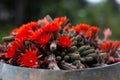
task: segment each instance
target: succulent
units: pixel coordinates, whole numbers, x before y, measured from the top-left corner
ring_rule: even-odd
[[[10,34],[10,36],[4,37],[2,39],[4,42],[4,44],[0,45],[0,59],[6,63],[9,64],[17,66],[35,68],[39,68],[57,70],[63,69],[64,70],[68,70],[81,69],[91,67],[100,66],[104,64],[105,65],[113,63],[120,61],[119,55],[115,53],[119,47],[120,43],[119,41],[108,41],[108,37],[105,37],[105,40],[100,40],[98,37],[98,33],[100,29],[96,26],[92,26],[87,24],[81,24],[74,26],[71,25],[71,23],[68,23],[68,19],[65,17],[55,18],[54,20],[49,16],[47,15],[46,17],[42,19],[35,22],[31,22],[23,25],[18,28],[13,30]],[[106,33],[107,30],[103,32]]]

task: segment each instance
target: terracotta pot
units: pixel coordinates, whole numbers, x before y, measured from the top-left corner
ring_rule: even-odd
[[[39,69],[33,69],[21,67],[18,67],[10,65],[4,63],[0,63],[0,76],[1,80],[120,80],[120,63],[116,63],[105,67],[99,67],[87,69],[81,70],[65,70],[55,71],[51,70]]]

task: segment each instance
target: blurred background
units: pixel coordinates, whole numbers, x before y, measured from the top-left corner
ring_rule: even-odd
[[[30,21],[37,21],[37,20],[42,18],[48,14],[53,18],[62,16],[66,16],[69,18],[73,25],[81,23],[87,23],[91,25],[95,25],[100,27],[101,29],[100,35],[102,35],[102,30],[109,27],[112,31],[113,33],[111,39],[116,40],[114,39],[119,39],[120,41],[120,0],[0,0],[0,38],[2,38],[2,36],[4,36],[8,35],[13,28],[18,27],[24,23],[26,23]],[[0,39],[0,42],[1,44],[1,40]]]

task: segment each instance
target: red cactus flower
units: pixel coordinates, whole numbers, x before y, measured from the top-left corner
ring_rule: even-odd
[[[16,38],[21,39],[19,38],[24,38],[25,40],[29,37],[27,36],[31,34],[31,32],[29,32],[27,28],[24,27],[19,30],[17,36],[16,34]]]
[[[86,32],[90,27],[90,25],[86,24],[80,24],[79,26],[81,30]]]
[[[111,55],[114,55],[116,51],[120,46],[120,42],[118,41],[114,41],[114,43],[112,45],[111,50],[112,48]]]
[[[17,48],[13,46],[11,46],[8,50],[6,54],[5,55],[6,58],[13,58],[16,54],[17,50],[16,52]]]
[[[67,21],[67,17],[65,16],[66,17],[62,17],[56,18],[55,17],[54,22],[60,25],[64,25]]]
[[[76,25],[76,26],[71,29],[75,30],[78,34],[79,33],[81,29],[79,25]]]
[[[37,55],[38,50],[37,49],[35,50],[30,50],[32,49],[28,50],[30,51],[26,50],[25,54],[22,55],[20,59],[18,59],[21,66],[32,67],[37,64],[38,60],[37,62],[38,58]]]
[[[67,36],[63,36],[59,38],[59,43],[63,48],[70,47],[72,43],[71,39]]]
[[[100,47],[103,52],[105,52],[109,53],[112,47],[113,42],[109,41],[108,41],[104,43],[102,43],[101,42]]]
[[[60,29],[60,25],[58,23],[52,22],[48,24],[44,29],[46,28],[46,30],[52,32],[56,32]]]
[[[30,35],[29,34],[29,39],[35,41],[33,40],[37,40],[43,32],[44,32],[42,28],[41,28],[37,30]]]
[[[36,30],[38,28],[39,24],[36,22],[30,22],[30,23],[23,25],[22,25],[18,31],[18,35],[17,33],[16,38],[24,38],[25,40],[29,38],[27,37],[32,34],[32,32]]]
[[[91,31],[95,34],[99,32],[99,28],[95,26],[92,26],[91,29]]]
[[[49,42],[51,37],[50,34],[41,34],[39,38],[36,42],[43,45]]]
[[[86,32],[86,36],[90,38],[92,37],[92,31],[89,30]]]
[[[106,51],[106,44],[102,43],[100,45],[101,50],[104,52]]]
[[[10,48],[8,48],[8,50],[5,56],[7,57],[5,58],[13,58],[19,55],[20,52],[25,50],[24,42],[22,42],[22,39],[17,39],[11,43]]]
[[[100,44],[100,47],[103,52],[107,52],[108,54],[112,56],[113,55],[114,55],[116,51],[119,47],[120,46],[120,42],[118,41],[113,42],[111,41],[107,41],[104,43]]]
[[[31,30],[35,31],[34,30],[38,29],[39,25],[39,23],[37,22],[30,22],[24,26],[32,28],[31,29]]]
[[[85,34],[85,33],[90,27],[90,25],[86,24],[78,24],[80,25],[77,25],[71,29],[75,30],[77,33]]]
[[[17,39],[16,37],[16,40],[12,42],[10,48],[8,48],[8,50],[6,54],[6,58],[13,58],[16,54],[17,53],[19,52],[17,51],[24,51],[25,50],[24,43],[24,42],[22,38],[21,39]]]
[[[44,28],[45,27],[41,28],[32,33],[33,34],[29,36],[29,39],[36,42],[37,43],[44,45],[45,44],[49,42],[51,36],[49,35],[51,34],[46,33],[46,29]]]
[[[19,29],[17,28],[16,28],[12,30],[10,34],[11,35],[17,35]]]
[[[105,43],[107,48],[111,48],[113,44],[113,42],[111,41],[106,41]]]
[[[115,49],[119,47],[120,46],[120,42],[118,41],[114,41],[113,46],[112,44],[112,48],[116,48]]]
[[[24,51],[25,49],[24,43],[24,39],[23,38],[19,39],[16,38],[14,42],[11,43],[11,45],[15,47],[19,50]]]

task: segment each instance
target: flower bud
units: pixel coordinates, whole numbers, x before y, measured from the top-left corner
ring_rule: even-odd
[[[57,44],[54,42],[53,41],[50,45],[50,49],[51,51],[55,51],[57,48]]]

